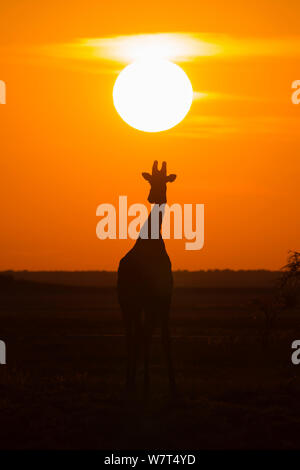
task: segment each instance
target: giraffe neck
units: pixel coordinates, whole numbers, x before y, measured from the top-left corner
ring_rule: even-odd
[[[139,236],[138,240],[148,241],[157,240],[162,240],[161,229],[163,219],[165,211],[165,204],[154,204],[150,213],[146,221],[142,227]]]

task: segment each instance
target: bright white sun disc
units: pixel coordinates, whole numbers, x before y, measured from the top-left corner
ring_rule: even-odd
[[[125,122],[136,129],[147,132],[155,132],[164,131],[173,127],[183,120],[191,106],[193,98],[193,91],[191,83],[185,72],[177,65],[165,60],[148,60],[144,61],[135,62],[127,66],[119,75],[115,83],[113,91],[113,99],[115,107],[118,113]]]

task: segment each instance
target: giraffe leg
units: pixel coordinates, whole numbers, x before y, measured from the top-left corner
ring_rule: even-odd
[[[168,315],[164,315],[162,318],[162,342],[163,350],[165,355],[168,373],[169,383],[170,388],[172,392],[176,391],[176,383],[173,363],[171,343],[170,333],[169,326],[169,322]]]
[[[133,352],[132,354],[133,337],[132,322],[131,320],[127,320],[125,325],[126,335],[127,356],[126,373],[126,387],[129,388],[131,387],[132,375]]]
[[[149,364],[149,356],[151,341],[155,324],[154,323],[154,317],[153,312],[149,311],[145,311],[144,334],[144,389],[147,394],[148,392],[150,383]]]
[[[134,314],[133,323],[133,327],[132,350],[132,365],[131,378],[131,382],[133,386],[135,385],[136,375],[137,363],[140,351],[141,340],[142,338],[141,315],[141,311],[135,311]]]
[[[137,359],[139,348],[141,331],[140,320],[141,311],[131,309],[130,311],[126,309],[124,314],[125,322],[126,337],[127,347],[127,360],[126,381],[126,385],[128,389],[132,389],[135,385],[136,373],[136,367]]]

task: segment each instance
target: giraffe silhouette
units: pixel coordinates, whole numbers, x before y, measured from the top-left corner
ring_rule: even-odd
[[[149,389],[149,349],[154,328],[160,325],[163,350],[165,355],[170,388],[174,391],[176,386],[172,359],[169,326],[169,317],[173,286],[173,281],[170,258],[167,253],[161,233],[161,228],[165,205],[167,201],[166,194],[167,182],[174,182],[177,176],[173,174],[167,175],[167,162],[162,162],[162,168],[158,171],[158,161],[153,161],[152,174],[142,173],[143,178],[150,183],[150,192],[147,200],[153,205],[152,210],[146,222],[141,229],[138,237],[134,246],[120,261],[118,272],[118,297],[124,320],[127,344],[127,364],[126,383],[128,388],[133,388],[135,384],[137,359],[139,351],[143,348],[144,358],[144,382],[145,390]],[[156,228],[153,221],[157,221]]]

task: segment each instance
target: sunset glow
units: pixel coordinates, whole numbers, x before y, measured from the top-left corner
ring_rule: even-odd
[[[297,67],[300,53],[299,4],[278,3],[274,8],[274,0],[263,0],[259,5],[249,2],[188,2],[183,5],[168,1],[153,2],[145,14],[136,2],[89,2],[87,8],[80,2],[35,2],[35,9],[29,1],[11,1],[4,8],[0,34],[0,79],[6,86],[6,105],[0,104],[1,162],[1,197],[3,201],[1,243],[2,248],[1,269],[62,269],[98,269],[115,270],[120,257],[130,246],[131,240],[99,241],[95,235],[95,209],[102,203],[116,204],[120,195],[127,195],[129,205],[135,203],[147,204],[147,187],[139,174],[152,166],[153,158],[166,159],[170,171],[178,175],[177,183],[168,192],[168,203],[205,203],[205,243],[203,249],[190,256],[181,240],[168,240],[168,248],[174,269],[277,269],[284,264],[288,250],[299,248],[300,231],[299,204],[300,138],[300,104],[292,104],[292,83],[300,78]],[[179,124],[162,132],[142,132],[130,127],[116,109],[113,96],[115,83],[129,64],[154,58],[171,62],[185,71],[194,91],[192,106]]]

